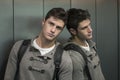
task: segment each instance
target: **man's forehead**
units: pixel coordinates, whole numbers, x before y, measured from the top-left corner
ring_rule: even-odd
[[[88,19],[85,19],[87,20],[83,20],[82,22],[79,22],[79,26],[86,26],[90,24],[92,22]]]
[[[65,23],[60,19],[54,17],[50,17],[49,19],[48,17],[48,21],[58,25],[60,26],[64,26]]]

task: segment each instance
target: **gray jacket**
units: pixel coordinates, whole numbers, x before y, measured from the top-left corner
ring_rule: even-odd
[[[59,43],[57,41],[56,44],[55,48],[52,51],[47,54],[43,56],[41,56],[40,52],[32,46],[33,41],[32,39],[31,43],[27,49],[20,63],[20,67],[19,74],[20,77],[19,80],[52,80],[54,71],[55,68],[53,55],[54,55],[56,48],[57,47]],[[17,60],[17,53],[22,42],[22,40],[17,42],[16,42],[11,51],[10,54],[8,61],[8,62],[5,75],[4,80],[14,80],[16,70],[17,66],[16,68]],[[64,51],[62,57],[62,59],[60,67],[59,76],[59,80],[72,80],[72,63],[71,59],[69,55],[66,51]]]
[[[83,52],[88,56],[88,59],[90,63],[89,62],[90,66],[89,65],[90,69],[92,80],[105,80],[102,72],[100,64],[100,60],[97,53],[96,52],[94,48],[95,47],[95,43],[92,41],[88,41],[88,43],[90,47],[90,51],[88,51],[84,49],[81,47],[77,44],[73,42],[69,42],[64,45],[65,46],[72,43],[79,46],[80,48],[82,48]],[[82,55],[78,52],[71,50],[68,51],[71,57],[73,64],[73,80],[90,80],[90,79],[87,74],[88,72],[88,70],[86,68],[86,63]],[[89,57],[90,56],[92,57]]]

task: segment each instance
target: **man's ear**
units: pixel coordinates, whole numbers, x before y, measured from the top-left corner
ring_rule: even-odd
[[[71,28],[69,30],[71,34],[76,35],[77,33],[75,29]]]

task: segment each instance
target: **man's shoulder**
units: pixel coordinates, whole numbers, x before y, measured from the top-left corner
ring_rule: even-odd
[[[22,39],[24,40],[19,40],[15,41],[14,46],[18,46],[22,44],[24,42],[22,41],[29,42],[33,42],[33,39]]]
[[[13,46],[13,48],[15,48],[20,47],[21,43],[25,40],[19,40],[15,41],[15,42]]]
[[[73,42],[67,42],[63,44],[63,46],[64,48],[69,45],[71,44],[78,45]]]
[[[73,42],[67,42],[64,44],[63,45],[64,50],[69,51],[75,51],[74,48],[78,47],[79,48],[80,47],[77,43]]]
[[[19,40],[15,41],[15,42],[12,48],[15,49],[17,49],[18,50],[22,44],[23,42],[24,41],[26,40],[27,43],[27,40],[29,40],[29,45],[31,40],[31,39],[23,39],[23,40]]]

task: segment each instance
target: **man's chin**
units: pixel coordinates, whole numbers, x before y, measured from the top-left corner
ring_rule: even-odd
[[[53,41],[56,39],[49,37],[51,38],[47,38],[47,40],[52,42]]]
[[[93,37],[92,36],[87,39],[90,40],[93,38]]]

